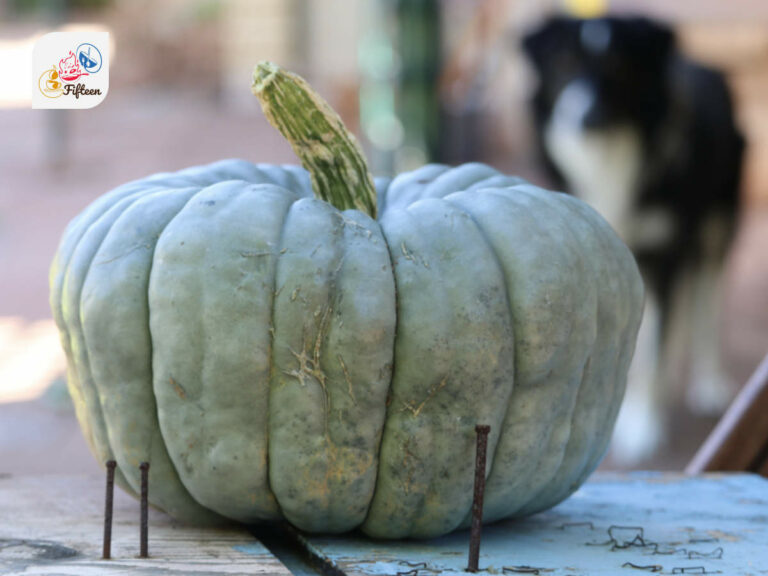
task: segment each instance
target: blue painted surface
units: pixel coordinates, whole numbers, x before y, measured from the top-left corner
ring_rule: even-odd
[[[570,498],[552,510],[523,520],[504,522],[484,527],[479,568],[495,574],[537,573],[504,569],[525,567],[538,568],[541,576],[643,574],[656,567],[656,574],[697,574],[718,573],[726,575],[768,574],[768,481],[757,476],[744,474],[714,475],[694,478],[656,473],[636,473],[627,475],[597,475]],[[425,576],[442,573],[465,573],[469,532],[462,531],[443,538],[429,541],[379,542],[361,537],[307,537],[307,544],[314,553],[327,559],[348,575],[392,575]],[[628,563],[647,567],[647,571],[632,568]]]

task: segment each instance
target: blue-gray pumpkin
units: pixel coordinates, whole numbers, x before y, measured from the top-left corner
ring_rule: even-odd
[[[358,527],[375,538],[433,537],[468,525],[472,496],[476,424],[490,424],[484,514],[485,522],[546,510],[572,493],[597,466],[606,448],[622,397],[642,310],[642,283],[630,252],[598,214],[574,197],[543,190],[478,163],[456,167],[429,165],[373,187],[360,151],[337,117],[301,79],[266,63],[256,68],[255,89],[269,118],[289,139],[308,170],[231,160],[151,177],[121,186],[92,203],[65,231],[51,270],[51,302],[68,360],[68,379],[81,427],[99,461],[117,461],[117,480],[129,491],[139,490],[139,463],[150,461],[150,503],[178,518],[203,524],[226,518],[248,523],[284,518],[302,530],[341,533]]]

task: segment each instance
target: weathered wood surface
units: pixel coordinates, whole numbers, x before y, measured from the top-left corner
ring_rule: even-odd
[[[538,574],[548,576],[632,575],[653,572],[660,574],[722,574],[728,576],[768,574],[768,481],[755,475],[741,474],[708,475],[703,477],[647,473],[626,475],[597,474],[569,499],[552,510],[521,521],[501,523],[483,528],[479,568],[491,574]],[[463,573],[467,563],[469,532],[463,531],[437,540],[387,543],[371,541],[361,537],[306,537],[305,544],[317,557],[349,576],[395,575],[406,576],[428,576]]]
[[[571,498],[554,509],[522,521],[501,523],[484,527],[479,568],[489,574],[539,574],[543,576],[629,575],[650,572],[661,574],[721,574],[731,576],[768,574],[768,481],[750,474],[722,474],[691,477],[671,474],[639,473],[627,475],[597,474]],[[166,515],[150,511],[150,559],[137,559],[139,504],[116,489],[113,535],[113,561],[100,561],[103,523],[104,478],[85,477],[0,475],[0,574],[19,575],[191,575],[290,574],[289,570],[249,533],[239,528],[204,530],[175,525]],[[463,531],[433,541],[381,542],[354,535],[339,537],[304,537],[304,545],[318,561],[346,576],[427,576],[466,573],[469,532]],[[299,556],[288,541],[289,555]],[[296,574],[316,573],[299,569]]]
[[[139,503],[115,489],[112,560],[101,560],[105,485],[105,478],[89,476],[16,476],[0,473],[0,574],[7,575],[127,575],[176,575],[203,576],[216,574],[229,575],[289,575],[290,571],[247,531],[239,527],[216,529],[199,529],[176,524],[164,514],[150,509],[149,549],[150,559],[139,559]]]

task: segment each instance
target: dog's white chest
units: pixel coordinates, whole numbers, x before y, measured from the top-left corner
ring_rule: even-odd
[[[570,191],[596,209],[625,241],[630,241],[633,205],[638,192],[642,163],[642,148],[640,136],[634,128],[625,126],[596,130],[586,130],[563,113],[559,114],[557,108],[544,132],[544,143],[550,156],[571,187]]]

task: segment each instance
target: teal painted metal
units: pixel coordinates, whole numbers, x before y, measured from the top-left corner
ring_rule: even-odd
[[[479,567],[491,574],[539,574],[543,576],[628,575],[652,572],[659,574],[721,574],[729,576],[768,573],[768,481],[757,476],[745,474],[724,474],[695,477],[646,472],[623,475],[598,474],[565,502],[551,510],[523,520],[503,522],[484,528]],[[428,541],[382,542],[360,536],[330,537],[305,536],[303,541],[312,554],[350,576],[394,575],[423,576],[465,573],[469,532],[463,531],[442,538]]]

